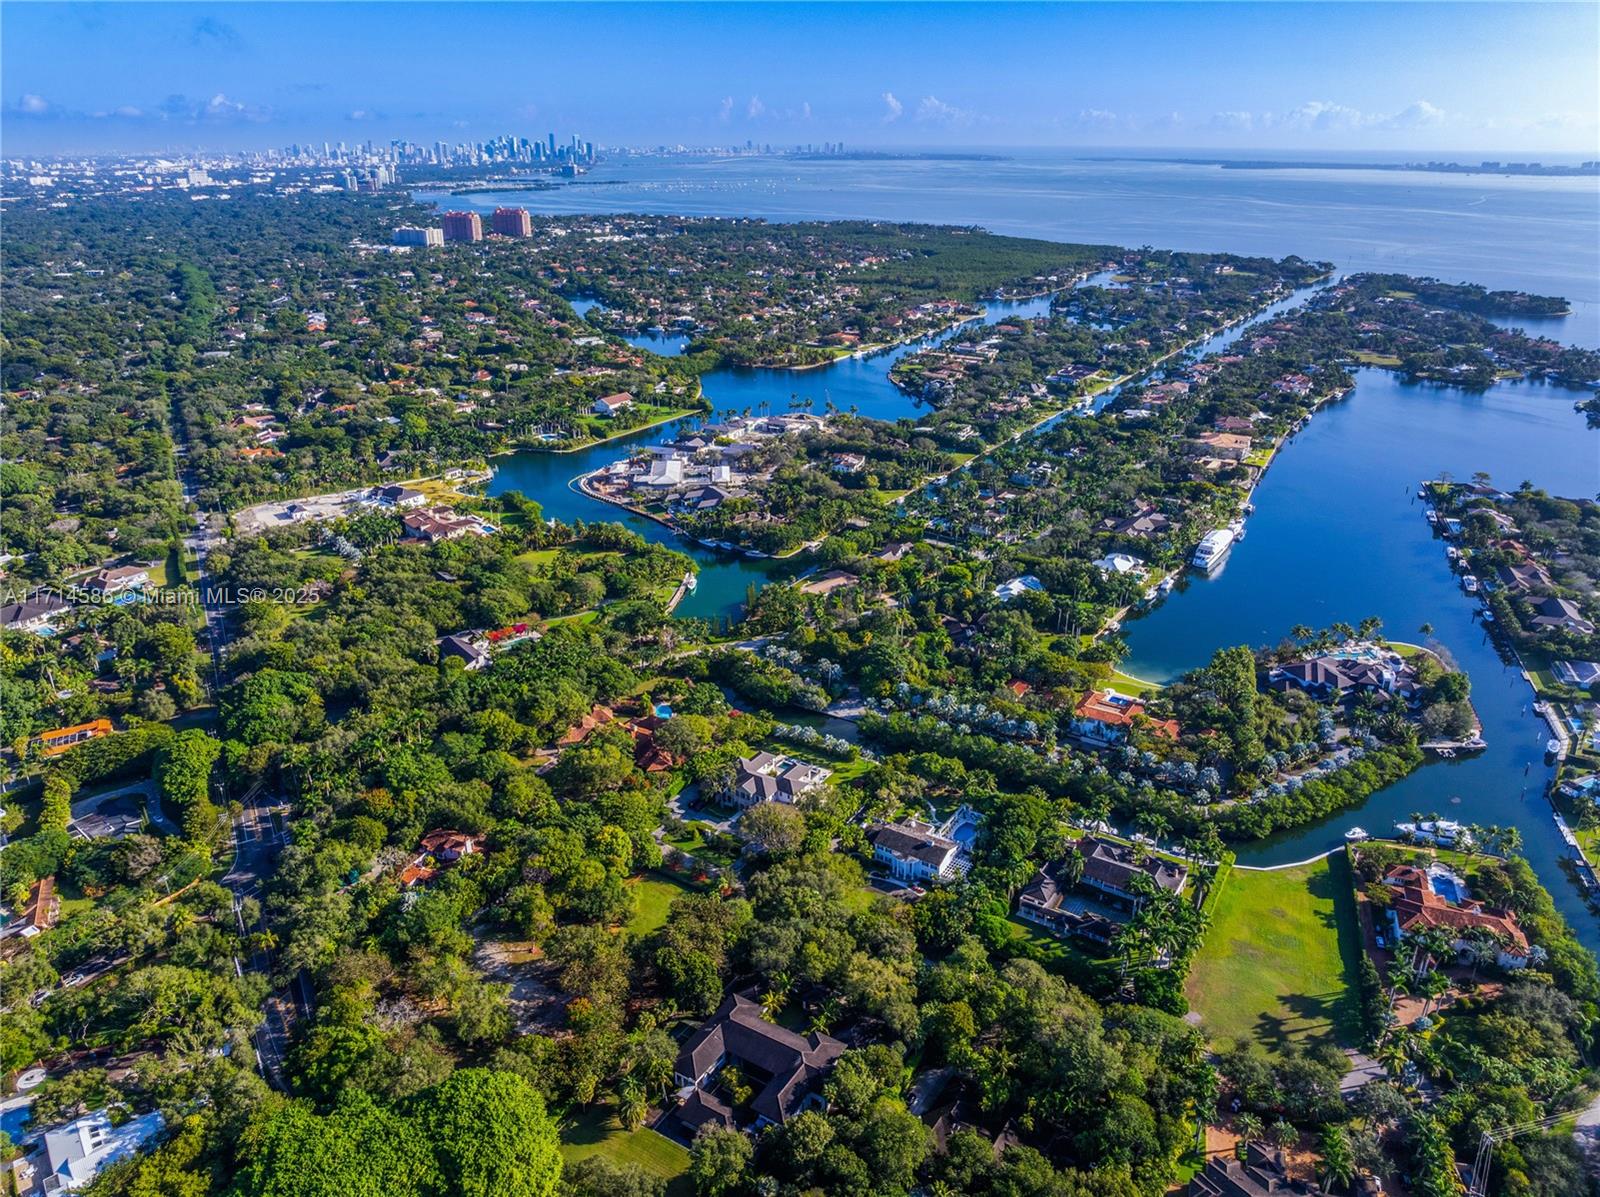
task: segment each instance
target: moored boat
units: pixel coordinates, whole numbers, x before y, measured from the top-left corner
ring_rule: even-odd
[[[1236,538],[1232,528],[1225,528],[1208,533],[1201,540],[1194,551],[1191,561],[1195,567],[1209,574],[1219,568],[1230,552]]]

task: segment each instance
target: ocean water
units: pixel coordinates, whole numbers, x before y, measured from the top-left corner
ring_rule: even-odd
[[[1061,151],[1017,152],[1001,161],[645,158],[606,164],[556,190],[482,193],[464,197],[418,192],[419,199],[486,210],[511,202],[541,213],[654,213],[760,217],[776,220],[855,218],[978,225],[1000,233],[1057,240],[1326,259],[1344,271],[1387,270],[1563,295],[1574,302],[1574,315],[1545,330],[1569,343],[1600,347],[1600,180],[1367,170],[1244,170],[1143,160],[1106,161]]]

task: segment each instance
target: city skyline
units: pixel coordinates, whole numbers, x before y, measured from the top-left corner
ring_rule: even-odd
[[[580,129],[598,145],[848,144],[863,148],[1055,147],[1265,150],[1595,153],[1600,86],[1593,52],[1599,28],[1593,5],[1361,5],[731,6],[691,22],[678,5],[6,5],[4,128],[8,155],[265,149],[295,142],[479,141],[499,135]]]

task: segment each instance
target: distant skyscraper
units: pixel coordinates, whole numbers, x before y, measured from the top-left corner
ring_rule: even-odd
[[[483,235],[481,217],[474,212],[453,211],[445,213],[443,217],[443,239],[447,242],[476,242],[482,240]]]
[[[530,237],[532,232],[530,215],[525,208],[496,208],[492,218],[492,228],[494,233],[512,237]]]
[[[553,158],[556,153],[556,141],[553,131],[548,133],[548,155]]]

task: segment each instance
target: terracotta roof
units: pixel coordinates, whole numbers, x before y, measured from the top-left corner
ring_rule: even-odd
[[[1127,697],[1108,691],[1090,691],[1074,708],[1074,717],[1113,726],[1132,726],[1136,718],[1145,714],[1146,707],[1142,700]],[[1153,731],[1170,739],[1178,739],[1180,729],[1176,720],[1161,720],[1151,718],[1149,723]]]
[[[1401,930],[1407,932],[1433,927],[1459,931],[1481,928],[1488,930],[1504,943],[1509,950],[1522,954],[1528,950],[1529,943],[1513,912],[1487,907],[1475,900],[1454,903],[1434,892],[1428,874],[1414,866],[1397,864],[1385,874],[1385,881],[1399,890],[1393,902],[1394,915]]]

